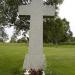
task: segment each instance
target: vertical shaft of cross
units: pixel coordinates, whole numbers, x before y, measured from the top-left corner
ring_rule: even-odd
[[[30,9],[34,11],[31,12],[30,25],[30,34],[29,43],[29,47],[28,56],[27,54],[25,62],[24,65],[25,63],[24,68],[25,68],[29,70],[31,69],[40,70],[38,69],[43,69],[44,63],[43,47],[43,17],[41,9],[42,7],[42,2],[36,1],[33,0],[32,5],[31,6],[33,7]]]
[[[36,14],[36,15],[33,15],[31,16],[30,29],[30,33],[29,46],[29,53],[34,54],[38,54],[42,53],[43,49],[43,17],[40,15],[39,15]],[[35,16],[38,15],[37,17]]]
[[[38,13],[36,18],[35,15],[33,15],[31,16],[30,27],[30,33],[29,46],[29,50],[27,56],[26,55],[24,63],[23,68],[29,70],[31,69],[36,70],[43,69],[44,67],[44,61],[43,48],[43,19],[42,15],[38,15]]]

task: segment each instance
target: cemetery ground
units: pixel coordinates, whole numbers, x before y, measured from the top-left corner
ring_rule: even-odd
[[[52,45],[45,45],[44,47],[44,51],[46,58],[46,65],[45,72],[46,70],[46,75],[75,75],[75,45],[56,45],[58,46]],[[8,44],[0,43],[0,75],[23,75],[22,68],[23,61],[28,49],[28,45],[24,43],[16,44],[18,43],[13,43],[9,44],[11,43]]]

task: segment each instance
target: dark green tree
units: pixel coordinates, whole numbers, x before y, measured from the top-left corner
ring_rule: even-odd
[[[8,35],[6,33],[4,29],[4,27],[0,27],[0,42],[3,42],[7,40],[8,39]]]
[[[6,24],[10,23],[11,25],[11,23],[15,25],[17,27],[20,28],[20,27],[17,26],[20,26],[16,24],[15,23],[17,18],[15,18],[19,15],[17,14],[18,10],[18,6],[22,4],[29,4],[27,2],[28,0],[0,0],[0,16],[1,14],[0,19],[0,25],[2,22],[2,25],[6,25]],[[52,3],[57,5],[61,3],[62,3],[63,0],[48,0],[44,3],[49,3],[52,4]],[[23,27],[25,26],[21,25],[21,26],[21,29],[22,28],[27,29]],[[31,1],[33,0],[30,0]],[[48,1],[49,2],[47,2],[47,1]],[[21,18],[21,20],[22,20],[22,19]],[[26,20],[27,20],[27,19],[26,18]],[[5,24],[3,24],[3,23],[4,23]],[[26,24],[26,23],[25,22],[25,24]]]
[[[22,4],[26,4],[24,5],[29,4],[30,4],[30,2],[33,0],[29,0],[31,1],[28,3],[28,0],[0,0],[0,25],[4,25],[3,26],[10,24],[8,25],[13,26],[11,25],[15,26],[16,30],[16,34],[17,33],[21,30],[23,30],[28,31],[29,29],[30,24],[29,21],[30,17],[28,16],[24,16],[26,17],[22,16],[20,17],[18,14],[18,6]],[[64,1],[62,0],[48,0],[44,2],[45,4],[50,5],[48,4],[55,5],[57,8],[57,5],[62,3]],[[19,19],[16,18],[19,17]],[[49,33],[49,35],[50,35],[50,34]]]
[[[69,23],[66,19],[62,19],[58,17],[59,18],[55,17],[51,17],[49,18],[45,17],[44,25],[43,29],[44,27],[44,34],[43,32],[44,37],[43,35],[44,41],[44,42],[48,43],[52,42],[51,43],[57,44],[61,42],[65,42],[66,41],[72,37],[72,31],[71,33]]]

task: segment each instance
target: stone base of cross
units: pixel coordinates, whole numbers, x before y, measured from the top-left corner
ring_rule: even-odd
[[[29,40],[29,49],[28,53],[25,58],[23,66],[23,69],[26,69],[27,73],[26,71],[25,75],[29,75],[27,74],[32,75],[43,75],[44,72],[42,71],[44,70],[45,58],[43,52],[43,16],[54,16],[55,14],[55,6],[47,5],[43,5],[43,0],[32,0],[31,4],[27,5],[23,5],[19,6],[19,14],[22,15],[30,15],[30,32],[29,37],[30,35]]]

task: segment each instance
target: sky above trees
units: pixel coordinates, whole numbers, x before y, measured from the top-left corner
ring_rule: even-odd
[[[73,31],[73,36],[75,36],[75,0],[64,0],[63,4],[60,6],[59,15],[60,16],[62,17],[60,18],[64,18],[64,17],[70,22],[70,26],[72,33]]]

